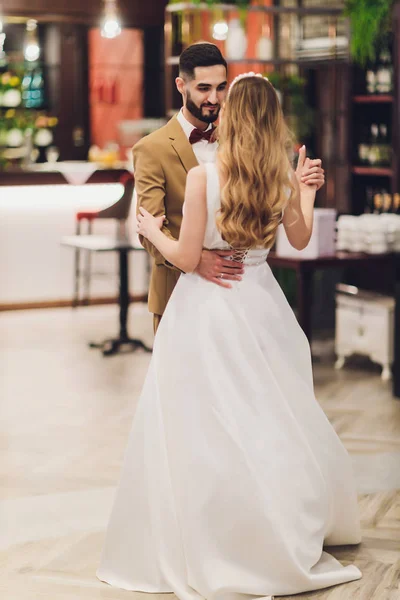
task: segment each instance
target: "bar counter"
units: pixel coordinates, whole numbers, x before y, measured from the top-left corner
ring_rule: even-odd
[[[104,208],[119,200],[124,188],[118,181],[127,168],[123,164],[115,168],[103,168],[91,163],[73,163],[39,164],[27,170],[19,169],[0,171],[0,310],[23,308],[70,305],[72,297],[74,273],[72,253],[61,247],[61,237],[75,234],[75,215],[78,211]],[[91,297],[94,302],[107,302],[117,298],[118,290],[117,265],[115,255],[98,255],[92,266],[93,273]],[[135,298],[144,299],[147,293],[148,281],[148,261],[145,253],[135,253],[130,264],[131,295]],[[116,236],[117,223],[111,219],[94,222],[93,233],[101,235]],[[138,243],[134,225],[135,206],[133,202],[128,227],[133,243]]]
[[[69,184],[66,175],[55,167],[50,167],[45,164],[42,166],[37,164],[36,168],[22,169],[15,169],[4,171],[0,171],[0,186],[26,186],[49,185],[58,185]],[[86,184],[94,183],[99,184],[104,184],[117,183],[120,177],[127,169],[121,166],[120,168],[103,168],[97,167],[89,177],[86,182]],[[72,163],[60,163],[60,165],[69,165],[72,171],[74,167]],[[92,163],[86,163],[88,166]]]

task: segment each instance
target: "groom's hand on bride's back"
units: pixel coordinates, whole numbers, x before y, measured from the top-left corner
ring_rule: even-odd
[[[244,268],[242,263],[232,261],[227,258],[232,255],[232,251],[229,250],[225,251],[219,250],[213,251],[207,250],[203,250],[200,262],[195,271],[198,274],[205,279],[227,289],[232,287],[229,281],[241,281],[241,276],[244,272]]]

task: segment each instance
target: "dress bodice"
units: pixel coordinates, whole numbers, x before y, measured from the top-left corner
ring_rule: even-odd
[[[225,250],[230,250],[231,246],[227,242],[223,240],[216,224],[216,214],[220,208],[221,198],[219,178],[216,163],[205,163],[207,178],[207,212],[208,212],[206,229],[204,241],[204,247],[210,250],[218,249]],[[263,248],[257,249],[234,249],[231,259],[249,265],[257,265],[265,262],[270,250]]]

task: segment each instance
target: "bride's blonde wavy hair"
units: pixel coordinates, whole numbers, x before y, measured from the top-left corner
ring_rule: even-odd
[[[290,179],[290,165],[288,157],[291,145],[291,135],[287,127],[276,91],[268,80],[262,77],[246,76],[237,81],[230,89],[224,108],[221,124],[218,128],[219,145],[218,162],[222,170],[222,175],[226,182],[221,191],[221,207],[217,217],[217,225],[223,239],[233,247],[240,248],[271,247],[274,243],[278,226],[288,199],[288,191],[294,189]]]

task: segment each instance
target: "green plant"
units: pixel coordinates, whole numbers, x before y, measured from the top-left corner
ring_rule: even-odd
[[[239,13],[240,20],[243,27],[245,28],[246,24],[247,10],[251,4],[251,0],[226,0],[221,2],[221,0],[191,0],[191,3],[195,6],[199,6],[204,3],[211,9],[213,6],[217,8],[221,3],[237,6]],[[169,4],[179,4],[182,0],[170,0]],[[183,12],[179,11],[178,14],[178,19],[181,19]]]
[[[18,129],[25,132],[29,128],[34,132],[44,128],[52,128],[56,127],[58,123],[58,119],[55,117],[29,110],[19,109],[9,109],[0,116],[0,130],[4,131],[8,131],[12,129]]]
[[[4,72],[0,77],[0,91],[3,92],[7,91],[11,89],[15,89],[19,90],[21,87],[21,80],[18,76],[13,73],[9,72]]]
[[[295,135],[299,142],[310,135],[314,126],[314,112],[308,104],[305,91],[306,81],[305,79],[295,75],[283,75],[277,72],[273,72],[266,75],[274,87],[281,93],[282,99],[282,107],[289,127]]]
[[[353,60],[363,66],[369,61],[375,61],[376,57],[376,49],[379,42],[388,32],[390,28],[391,14],[394,0],[346,0],[345,4],[344,15],[350,19],[351,33],[350,49]]]

